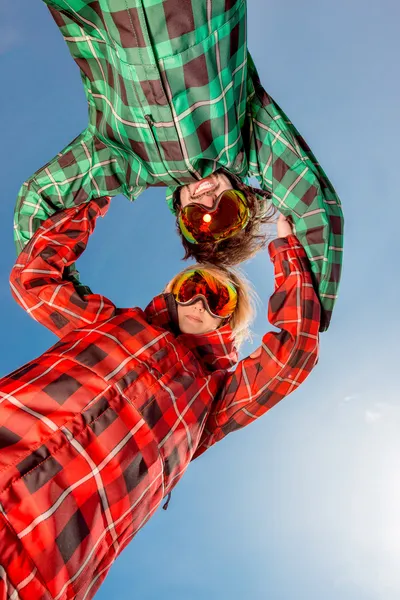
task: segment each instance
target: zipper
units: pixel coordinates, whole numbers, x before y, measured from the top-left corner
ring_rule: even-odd
[[[154,122],[151,115],[146,114],[145,117],[146,120],[149,128],[152,139],[160,160],[163,165],[165,170],[169,173],[169,169],[167,167],[161,154],[155,134],[153,129],[154,123]]]
[[[163,164],[165,170],[171,178],[175,181],[178,186],[182,185],[180,181],[176,177],[170,173],[170,169],[167,166],[161,153],[159,148],[157,139],[155,135],[153,127],[154,127],[154,121],[151,115],[145,114],[145,119],[148,125],[154,145],[156,146],[158,155],[162,164]],[[192,171],[188,167],[188,171],[193,175]],[[181,147],[182,157],[183,161],[183,153]],[[181,146],[180,142],[179,140],[180,148]]]

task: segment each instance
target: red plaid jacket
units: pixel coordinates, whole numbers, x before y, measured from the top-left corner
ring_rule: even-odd
[[[24,309],[62,339],[40,357],[0,380],[0,599],[91,599],[116,557],[152,515],[164,497],[179,481],[190,461],[231,432],[251,423],[301,384],[317,361],[320,308],[312,283],[304,251],[294,236],[272,242],[269,250],[275,265],[276,288],[269,304],[269,320],[281,330],[265,334],[259,352],[239,362],[234,373],[230,369],[238,362],[228,324],[213,333],[199,336],[180,334],[176,327],[176,306],[172,295],[159,295],[145,309],[117,309],[110,300],[94,293],[81,299],[70,282],[63,279],[63,270],[77,259],[85,248],[98,216],[106,212],[110,200],[103,198],[53,215],[37,232],[21,254],[11,274],[12,293]]]

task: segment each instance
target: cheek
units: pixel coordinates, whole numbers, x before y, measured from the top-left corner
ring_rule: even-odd
[[[178,203],[178,207],[184,208],[189,202],[189,196],[188,192],[187,187],[182,187],[180,191],[179,199]]]
[[[207,320],[204,321],[204,324],[207,329],[208,332],[215,331],[221,324],[221,320],[213,317],[207,313]]]
[[[182,307],[178,304],[177,305],[178,324],[180,328],[181,324],[183,314]]]
[[[231,183],[228,178],[225,175],[221,175],[220,192],[229,190],[234,189]]]

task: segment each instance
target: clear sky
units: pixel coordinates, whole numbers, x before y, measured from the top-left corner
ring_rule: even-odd
[[[338,0],[277,1],[249,0],[249,44],[263,83],[308,141],[342,198],[346,219],[344,270],[340,294],[330,330],[323,335],[319,365],[300,389],[252,426],[227,438],[193,464],[175,490],[167,512],[159,511],[115,563],[96,600],[226,600],[398,600],[400,596],[400,396],[397,378],[399,371],[399,203],[397,153],[400,134],[399,24],[400,6],[396,0],[373,2]],[[24,180],[51,158],[87,125],[86,106],[78,72],[54,23],[41,1],[0,3],[1,202],[0,207],[0,376],[33,358],[54,343],[54,337],[29,318],[11,299],[7,279],[15,257],[12,239],[12,217],[17,191]],[[180,244],[164,200],[163,189],[149,190],[133,205],[120,196],[114,200],[106,219],[101,220],[80,266],[83,281],[121,306],[145,305],[182,266]],[[272,269],[264,252],[244,267],[263,301],[254,329],[254,348],[268,325],[264,314],[272,285]]]

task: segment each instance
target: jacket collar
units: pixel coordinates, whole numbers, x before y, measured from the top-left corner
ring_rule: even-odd
[[[151,324],[169,331],[187,347],[193,352],[198,359],[208,371],[227,370],[235,366],[238,360],[237,352],[232,337],[232,331],[228,323],[215,331],[205,334],[200,335],[188,334],[182,334],[178,327],[178,321],[177,306],[174,298],[172,294],[161,294],[152,300],[145,310],[146,320]]]

